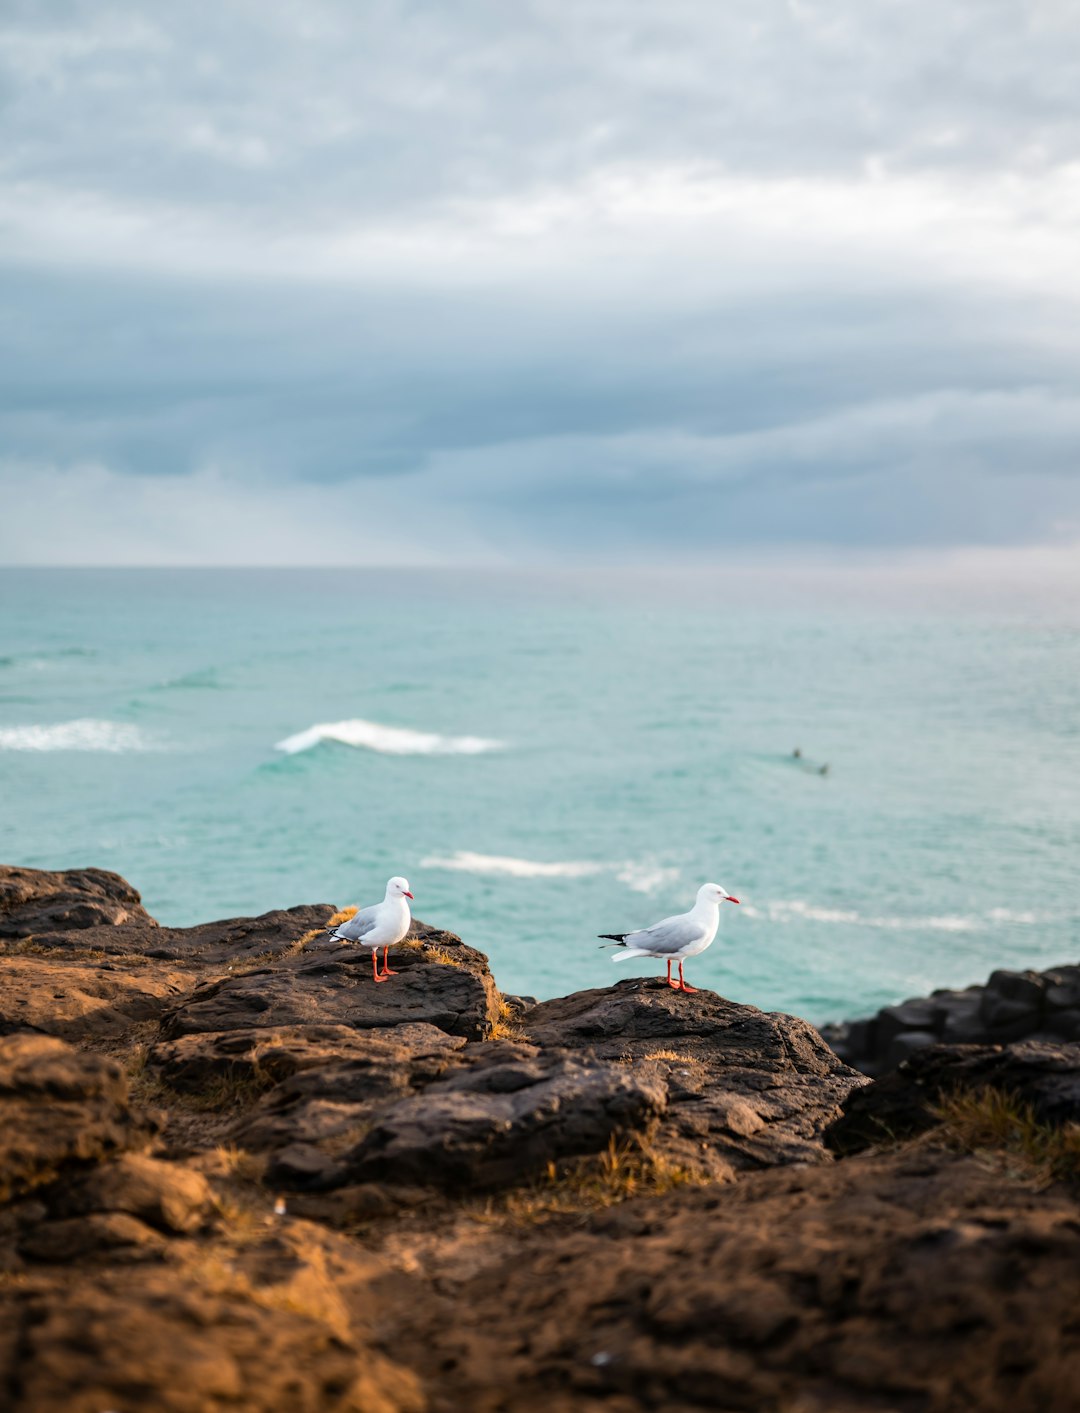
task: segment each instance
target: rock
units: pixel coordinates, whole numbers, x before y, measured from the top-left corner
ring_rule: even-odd
[[[137,1413],[193,1413],[230,1408],[249,1413],[421,1413],[427,1405],[417,1377],[379,1349],[374,1326],[386,1316],[375,1287],[390,1275],[383,1264],[353,1245],[307,1223],[290,1221],[288,1227],[215,1256],[194,1250],[187,1256],[134,1264],[115,1253],[112,1265],[102,1256],[59,1281],[46,1267],[34,1268],[16,1284],[0,1286],[0,1329],[11,1333],[6,1345],[0,1343],[0,1381],[11,1413]]]
[[[894,1044],[901,1035],[932,1033],[937,1041],[952,1045],[1007,1043],[1041,1034],[1058,1035],[1071,1040],[1080,1036],[1080,967],[1069,965],[1042,972],[996,970],[983,987],[973,986],[960,991],[939,989],[926,998],[912,998],[900,1004],[883,1008],[875,1017],[822,1027],[822,1034],[841,1059],[874,1077],[896,1066],[924,1042],[920,1038]],[[1070,1019],[1057,1021],[1058,1013],[1070,1014]]]
[[[463,1038],[450,1036],[433,1026],[418,1022],[357,1033],[337,1026],[352,1038],[348,1045],[332,1045],[320,1062],[299,1066],[292,1076],[281,1081],[253,1110],[237,1119],[229,1132],[232,1140],[254,1150],[281,1148],[297,1142],[312,1144],[332,1142],[337,1146],[350,1135],[353,1142],[387,1100],[411,1093],[442,1075],[465,1042]],[[311,1050],[303,1058],[315,1060]]]
[[[116,1060],[74,1050],[57,1039],[29,1034],[0,1037],[0,1202],[52,1181],[76,1167],[93,1163],[122,1150],[145,1146],[155,1129],[150,1120],[129,1108],[125,1075]]]
[[[986,984],[985,990],[1010,1001],[1026,1003],[1030,1011],[1036,1012],[1040,1010],[1047,987],[1047,981],[1038,973],[1030,970],[1022,972],[1014,972],[1006,970],[995,970]]]
[[[878,1014],[876,1044],[887,1052],[899,1035],[905,1032],[933,1030],[939,1006],[930,998],[908,1000],[898,1005],[884,1007]]]
[[[127,1214],[164,1233],[177,1235],[188,1234],[198,1229],[214,1209],[213,1195],[205,1178],[192,1169],[139,1154],[124,1154],[111,1162],[103,1163],[73,1182],[68,1181],[43,1195],[50,1212],[59,1217],[103,1213]]]
[[[118,874],[93,868],[54,872],[11,866],[0,866],[0,938],[24,938],[42,933],[136,922],[147,928],[156,927],[154,920],[142,907],[139,893]]]
[[[791,1017],[760,1012],[703,990],[689,996],[650,980],[625,980],[613,986],[538,1004],[523,1020],[530,1038],[546,1048],[557,1046],[590,1051],[598,1057],[657,1068],[669,1089],[669,1109],[654,1139],[669,1160],[724,1179],[742,1170],[782,1163],[822,1161],[827,1155],[822,1142],[823,1129],[840,1114],[843,1099],[866,1080],[843,1064],[809,1024]]]
[[[133,1216],[116,1212],[95,1212],[82,1216],[48,1222],[32,1227],[19,1242],[19,1254],[28,1260],[63,1265],[92,1258],[106,1258],[110,1261],[160,1260],[168,1244],[160,1233]]]
[[[163,1018],[162,1035],[166,1040],[202,1032],[326,1023],[341,1024],[357,1030],[395,1026],[407,1022],[426,1022],[454,1035],[474,1040],[487,1037],[498,1014],[498,993],[487,968],[472,960],[482,955],[461,947],[461,962],[445,963],[421,947],[398,949],[393,962],[399,973],[390,983],[376,984],[372,979],[369,954],[358,955],[350,948],[347,959],[335,956],[297,957],[281,961],[275,969],[261,969],[211,982],[200,988]]]
[[[1072,1195],[1040,1193],[978,1160],[945,1153],[908,1152],[857,1158],[835,1166],[753,1173],[733,1185],[692,1189],[622,1205],[571,1228],[542,1228],[455,1285],[452,1302],[417,1307],[400,1336],[415,1349],[420,1368],[446,1408],[559,1410],[781,1410],[785,1413],[864,1413],[868,1410],[977,1410],[981,1413],[1063,1413],[1075,1406],[1080,1356],[1075,1307],[1080,1293],[1080,1228]]]
[[[525,1012],[538,1004],[538,998],[530,996],[521,996],[503,992],[502,997],[503,1004],[507,1007],[511,1017],[516,1020],[523,1016]]]
[[[372,1130],[344,1159],[346,1180],[359,1183],[378,1181],[478,1190],[511,1183],[545,1169],[552,1160],[602,1151],[614,1134],[645,1130],[666,1108],[666,1088],[657,1075],[561,1055],[544,1055],[533,1047],[503,1043],[493,1045],[447,1079],[430,1084],[421,1095],[399,1101],[376,1118]]]
[[[0,1035],[30,1030],[71,1040],[120,1036],[141,1022],[156,1019],[195,984],[195,975],[167,964],[142,962],[132,966],[119,966],[100,961],[47,959],[37,955],[18,955],[2,960],[3,985],[0,989]]]
[[[271,911],[256,917],[225,919],[186,928],[174,928],[133,920],[116,927],[88,926],[83,931],[57,930],[34,938],[35,947],[42,952],[93,953],[120,958],[144,958],[210,966],[237,966],[257,960],[266,961],[296,952],[303,937],[311,931],[323,928],[335,909],[328,903]]]
[[[853,1093],[845,1102],[843,1114],[826,1130],[825,1141],[835,1153],[850,1154],[881,1143],[895,1141],[931,1129],[940,1121],[934,1109],[943,1095],[957,1091],[975,1091],[989,1087],[1006,1092],[1022,1103],[1030,1104],[1038,1118],[1053,1125],[1080,1121],[1080,1044],[1053,1044],[1029,1040],[1005,1046],[933,1046],[909,1056],[898,1069]]]
[[[278,1151],[266,1166],[263,1182],[270,1187],[300,1190],[310,1189],[319,1190],[341,1185],[345,1178],[345,1170],[325,1153],[313,1145],[302,1143],[293,1143]]]
[[[449,1053],[465,1044],[464,1037],[450,1036],[431,1024],[413,1022],[366,1033],[344,1025],[316,1024],[190,1034],[154,1045],[147,1062],[158,1071],[162,1079],[176,1091],[197,1093],[214,1081],[265,1086],[279,1084],[302,1071],[335,1069],[353,1060],[362,1068],[374,1067],[390,1070],[404,1061]]]
[[[903,1032],[895,1036],[886,1055],[886,1069],[896,1068],[915,1051],[937,1043],[937,1036],[931,1031],[912,1030]]]

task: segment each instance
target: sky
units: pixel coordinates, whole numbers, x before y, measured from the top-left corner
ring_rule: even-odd
[[[0,564],[722,564],[753,556],[957,557],[967,564],[1080,559],[1080,2],[1074,0],[530,0],[128,3],[6,0],[0,12]]]

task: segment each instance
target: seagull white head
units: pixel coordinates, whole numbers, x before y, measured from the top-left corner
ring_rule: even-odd
[[[385,895],[387,899],[401,897],[414,898],[406,878],[399,876],[395,876],[388,881]]]
[[[698,889],[697,899],[699,903],[706,903],[719,904],[725,901],[738,904],[740,899],[730,894],[721,885],[714,883],[705,883]]]

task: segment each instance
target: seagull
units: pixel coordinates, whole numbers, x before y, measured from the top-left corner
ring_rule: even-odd
[[[387,882],[384,899],[381,903],[358,910],[352,918],[328,931],[330,938],[343,943],[358,943],[371,950],[374,980],[379,983],[398,973],[388,968],[388,948],[401,942],[408,933],[411,923],[411,912],[406,899],[414,899],[406,878],[395,876]],[[377,964],[377,950],[383,946],[383,971],[379,972]]]
[[[683,976],[683,960],[705,951],[714,940],[719,924],[719,904],[724,901],[738,904],[739,900],[716,883],[705,883],[699,888],[695,905],[689,912],[664,919],[645,929],[622,934],[599,934],[604,938],[610,939],[610,943],[626,949],[612,958],[615,963],[633,957],[653,957],[667,961],[667,985],[684,992],[695,992],[698,988],[687,985]],[[671,975],[672,962],[678,960],[679,980],[674,982]]]

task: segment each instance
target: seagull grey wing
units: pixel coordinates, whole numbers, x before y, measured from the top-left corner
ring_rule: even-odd
[[[377,905],[357,911],[353,917],[336,928],[333,935],[339,938],[350,941],[360,941],[375,928],[377,921],[376,915]]]
[[[665,920],[626,938],[627,947],[642,947],[659,956],[678,953],[687,947],[701,940],[702,929],[699,923],[688,917],[677,916]]]

